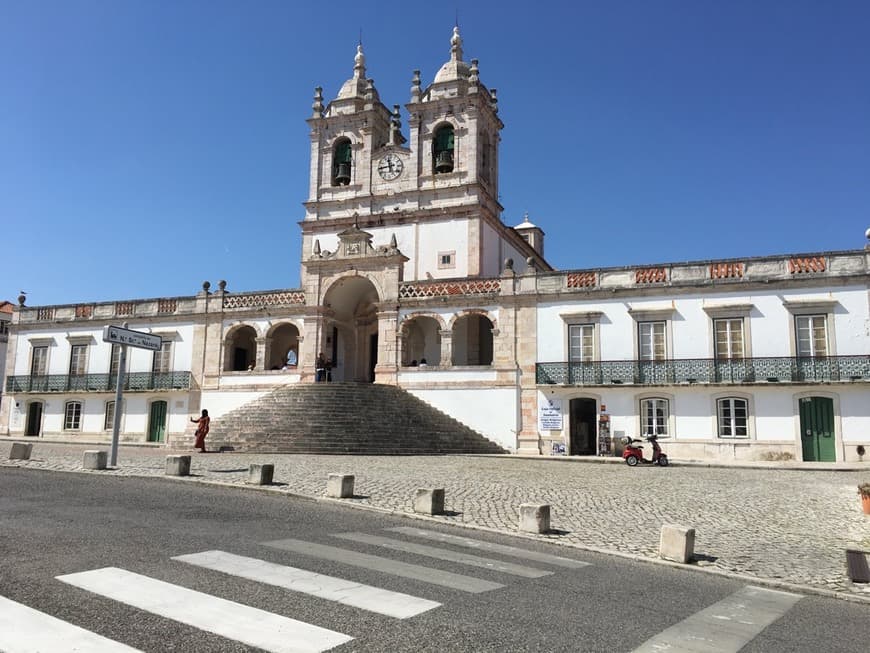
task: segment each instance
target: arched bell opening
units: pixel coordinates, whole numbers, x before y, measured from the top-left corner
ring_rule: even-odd
[[[351,141],[347,138],[342,138],[337,140],[334,146],[333,151],[332,185],[335,186],[349,185],[351,180],[351,166],[352,156]]]
[[[257,334],[255,329],[247,324],[234,329],[227,334],[225,341],[224,371],[243,371],[256,364],[257,342]]]
[[[462,316],[457,319],[453,327],[453,351],[452,364],[459,366],[487,366],[492,364],[493,356],[493,324],[487,317],[477,314]]]
[[[330,287],[324,298],[324,307],[328,312],[322,326],[319,351],[330,363],[332,381],[352,381],[373,382],[375,366],[378,362],[378,311],[379,295],[374,285],[366,278],[353,276],[340,279]]]
[[[434,134],[433,143],[433,169],[435,174],[442,174],[452,172],[454,168],[454,129],[452,125],[448,124],[444,124],[437,128]]]

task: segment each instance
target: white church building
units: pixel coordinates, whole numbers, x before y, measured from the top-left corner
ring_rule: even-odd
[[[101,339],[105,325],[122,325],[162,337],[160,351],[128,350],[121,441],[170,445],[190,435],[189,417],[205,406],[215,419],[281,386],[314,383],[318,353],[331,361],[331,381],[393,384],[442,410],[511,452],[541,455],[610,455],[622,435],[657,434],[671,459],[839,461],[861,460],[870,444],[870,249],[609,268],[556,270],[545,259],[544,231],[527,219],[513,228],[503,224],[498,199],[500,122],[496,94],[481,82],[476,59],[465,63],[458,27],[451,38],[451,56],[427,86],[415,70],[403,131],[399,105],[387,108],[366,73],[363,47],[358,47],[352,75],[330,102],[316,88],[310,119],[310,182],[301,225],[301,288],[236,293],[224,281],[188,296],[29,307],[22,296],[12,315],[0,416],[0,437],[92,443],[111,439],[120,348]]]

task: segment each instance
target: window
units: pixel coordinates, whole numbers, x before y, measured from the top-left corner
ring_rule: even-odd
[[[351,170],[352,152],[350,139],[342,138],[336,142],[333,153],[332,186],[348,185],[351,180]]]
[[[454,128],[450,125],[443,125],[436,130],[433,141],[433,168],[434,174],[440,174],[452,172],[454,168]]]
[[[9,330],[9,322],[5,320],[0,320],[0,335],[4,335],[8,334]]]
[[[439,252],[438,257],[438,269],[447,269],[455,267],[455,251],[450,251],[446,252]]]
[[[797,353],[797,357],[819,357],[828,355],[826,320],[824,315],[795,316]]]
[[[583,324],[581,325],[569,325],[569,362],[591,362],[594,358],[594,324]]]
[[[172,368],[171,347],[173,342],[169,341],[163,341],[160,350],[154,352],[152,368],[152,373],[161,373],[170,372]]]
[[[47,366],[48,346],[39,346],[32,349],[31,370],[31,376],[44,376],[47,372]]]
[[[114,426],[115,401],[107,401],[105,405],[104,427],[102,428],[105,430],[113,430]]]
[[[640,322],[638,325],[638,351],[640,360],[666,360],[666,322]]]
[[[69,376],[80,376],[86,374],[87,362],[87,345],[79,344],[71,346]]]
[[[745,438],[749,436],[748,425],[748,403],[745,399],[735,398],[724,398],[718,400],[718,436],[721,438]]]
[[[120,362],[121,346],[113,343],[111,353],[109,375],[117,375],[120,368]]]
[[[81,402],[75,401],[70,401],[65,404],[64,426],[63,425],[64,430],[80,430],[81,418],[82,406]]]
[[[667,399],[658,398],[642,399],[640,405],[641,429],[642,435],[655,435],[661,437],[668,437],[669,409],[669,403]]]
[[[743,319],[739,318],[733,319],[718,319],[714,320],[715,339],[715,355],[716,359],[731,359],[744,357],[744,348]]]

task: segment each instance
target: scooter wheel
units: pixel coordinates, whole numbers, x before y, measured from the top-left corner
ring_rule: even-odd
[[[661,455],[659,459],[658,460],[658,465],[661,466],[667,466],[670,464],[666,455]]]
[[[636,456],[632,455],[628,455],[625,460],[626,464],[633,467],[633,466],[637,466],[639,460]]]

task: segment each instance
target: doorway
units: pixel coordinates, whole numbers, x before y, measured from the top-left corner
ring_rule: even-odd
[[[595,399],[584,398],[570,399],[570,432],[569,455],[596,455],[597,431],[596,427],[597,417],[597,403]]]
[[[836,458],[833,399],[824,397],[804,397],[799,399],[801,437],[803,461],[835,462]]]
[[[35,401],[37,402],[32,402],[28,405],[25,432],[25,436],[32,437],[39,436],[41,428],[43,410],[43,406],[42,402]]]
[[[151,405],[149,418],[148,437],[148,442],[164,442],[165,438],[167,410],[167,401],[154,401]]]

